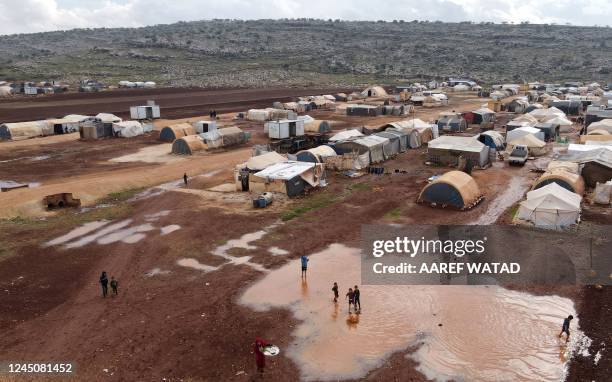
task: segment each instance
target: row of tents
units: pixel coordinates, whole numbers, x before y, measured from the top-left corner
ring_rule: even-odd
[[[38,137],[73,133],[79,132],[82,139],[97,139],[107,137],[132,137],[144,134],[146,132],[151,130],[152,126],[144,125],[137,121],[125,121],[113,114],[105,113],[100,113],[95,116],[88,116],[71,114],[61,118],[27,122],[9,123],[0,124],[0,139],[11,140],[20,140]]]
[[[172,153],[180,155],[192,155],[200,151],[217,148],[239,145],[247,142],[250,138],[250,134],[235,126],[221,128],[217,128],[216,121],[197,121],[192,124],[188,123],[181,123],[165,126],[160,130],[159,139],[164,142],[172,142]]]

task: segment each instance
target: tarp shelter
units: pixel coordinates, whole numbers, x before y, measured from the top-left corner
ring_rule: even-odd
[[[537,109],[530,112],[529,114],[534,117],[540,122],[544,122],[554,118],[559,117],[565,118],[566,116],[564,112],[554,107],[550,107],[546,109]]]
[[[407,148],[416,148],[420,147],[422,143],[418,130],[415,128],[401,128],[391,127],[384,131],[390,132],[394,132],[404,134],[406,142]]]
[[[571,121],[564,117],[556,116],[556,117],[548,119],[547,119],[543,122],[554,124],[559,126],[559,131],[562,132],[570,132],[572,128],[572,124],[573,125]]]
[[[277,163],[286,162],[287,158],[278,153],[273,151],[260,155],[251,157],[245,164],[246,168],[251,171],[260,171],[272,165]]]
[[[523,99],[515,99],[506,104],[506,110],[510,112],[519,113],[524,113],[526,112],[528,107],[529,107],[529,102]]]
[[[350,116],[378,116],[382,114],[382,107],[377,105],[355,104],[350,104],[346,106],[346,114]]]
[[[99,113],[94,117],[100,119],[102,122],[107,123],[115,123],[120,122],[123,120],[121,118],[113,114],[107,113]]]
[[[594,190],[593,201],[598,204],[609,205],[612,201],[612,180],[605,183],[597,183]]]
[[[595,122],[591,123],[587,128],[587,132],[590,132],[596,130],[604,130],[610,132],[612,135],[612,119],[602,119],[602,120]]]
[[[196,135],[197,133],[195,129],[191,124],[187,123],[177,123],[179,124],[170,125],[162,128],[159,135],[159,140],[167,142],[172,142],[177,139],[185,136],[192,135]]]
[[[399,141],[399,148],[400,152],[406,151],[409,147],[410,139],[410,135],[404,131],[392,128],[388,128],[384,133],[391,135],[382,135],[391,139],[391,136],[396,136]],[[417,142],[420,143],[420,139],[416,130],[413,130]],[[379,132],[382,133],[384,132]]]
[[[330,142],[341,141],[346,140],[352,138],[361,137],[365,136],[361,132],[355,129],[351,129],[349,130],[341,131],[337,133],[331,137],[329,139]]]
[[[495,118],[495,112],[487,108],[480,108],[471,112],[473,116],[472,119],[471,123],[476,124],[490,124],[494,122]]]
[[[333,148],[325,145],[321,145],[307,150],[302,150],[296,154],[297,160],[300,161],[318,163],[324,163],[326,157],[332,157],[337,155]]]
[[[612,179],[612,150],[601,148],[591,151],[577,152],[564,155],[559,158],[560,160],[577,163],[582,166],[581,174],[586,184],[591,187],[595,187],[597,182],[604,183]]]
[[[555,183],[551,183],[536,190],[531,191],[527,193],[527,199],[521,202],[519,208],[517,217],[523,220],[530,221],[535,225],[541,227],[564,227],[575,223],[579,220],[581,196],[562,187]]]
[[[428,161],[433,163],[450,166],[458,166],[459,157],[463,157],[468,160],[475,166],[484,167],[489,163],[489,147],[482,143],[475,137],[449,136],[441,136],[428,142],[428,151],[427,149]]]
[[[383,162],[385,159],[384,145],[389,142],[388,139],[384,139],[380,137],[373,138],[373,136],[366,136],[337,142],[333,147],[337,154],[341,155],[349,153],[368,154],[370,164],[371,163],[376,163]]]
[[[330,125],[328,121],[312,119],[312,118],[308,120],[304,120],[304,129],[305,133],[312,133],[317,134],[326,133],[331,131]]]
[[[130,118],[137,120],[152,119],[160,118],[160,109],[159,105],[153,105],[133,106],[130,107]]]
[[[361,92],[361,95],[365,97],[381,97],[386,96],[389,94],[380,86],[370,86]]]
[[[127,138],[139,136],[144,134],[144,129],[141,123],[137,121],[121,121],[123,122],[113,123],[112,126],[114,135]]]
[[[206,146],[203,139],[198,135],[189,135],[177,139],[173,142],[172,147],[172,153],[182,155],[192,155],[196,152],[205,150]]]
[[[560,131],[560,127],[558,124],[546,122],[540,122],[542,123],[538,123],[533,127],[540,130],[543,132],[545,141],[554,141],[559,135]]]
[[[547,166],[546,171],[563,170],[575,174],[580,175],[581,170],[579,164],[575,162],[568,161],[562,160],[552,160]]]
[[[99,139],[114,136],[113,124],[108,122],[104,122],[97,118],[93,117],[80,123],[79,130],[80,138],[85,140],[94,139]]]
[[[257,192],[277,192],[284,193],[291,197],[302,195],[307,187],[317,187],[323,175],[324,169],[323,165],[309,162],[289,161],[272,165],[263,170],[256,173],[251,177],[250,184],[250,190]]]
[[[441,113],[437,123],[439,130],[451,132],[461,132],[467,130],[467,123],[460,113]]]
[[[385,156],[386,158],[394,156],[398,154],[403,151],[402,146],[400,140],[400,136],[392,133],[393,132],[388,132],[382,131],[384,132],[377,132],[372,135],[380,137],[390,140],[388,144],[385,148]]]
[[[10,96],[12,92],[12,88],[9,86],[2,85],[1,87],[0,85],[0,97],[5,97]]]
[[[529,123],[527,125],[533,126],[539,122],[533,115],[529,114],[524,114],[514,119],[511,121],[520,122],[525,122]]]
[[[477,204],[482,199],[482,195],[476,182],[470,175],[460,171],[450,171],[437,178],[426,186],[421,192],[417,200],[418,202],[429,203],[430,205],[443,207],[450,206],[461,210],[468,209]]]
[[[582,195],[584,194],[585,184],[583,177],[561,169],[555,169],[544,173],[535,183],[532,189],[535,190],[545,186],[551,183],[556,183],[560,186],[572,192]]]
[[[49,135],[53,135],[53,130],[49,130],[46,125],[45,121],[33,121],[29,122],[7,123],[0,124],[0,139],[13,140],[19,140]]]
[[[523,127],[533,127],[533,124],[527,121],[523,121],[511,120],[505,126],[506,133],[508,133],[516,129]]]
[[[600,150],[598,149],[612,150],[612,146],[604,145],[608,142],[596,142],[602,144],[593,144],[589,140],[583,144],[575,144],[569,143],[567,153],[570,154],[591,151]]]
[[[228,127],[201,134],[200,135],[204,140],[208,148],[214,148],[225,147],[242,144],[247,142],[250,136],[239,128],[235,126],[230,126],[232,127]]]
[[[75,121],[72,121],[64,119],[50,119],[45,121],[45,131],[48,131],[49,133],[57,135],[66,134],[77,132],[79,131],[79,122]]]
[[[547,150],[545,142],[537,138],[531,134],[527,134],[514,139],[506,141],[510,151],[513,150],[515,146],[519,145],[523,145],[527,146],[530,155],[536,156],[540,156],[546,154]]]
[[[506,137],[506,142],[510,142],[519,138],[526,135],[532,135],[543,142],[545,138],[545,133],[537,128],[529,126],[522,126],[524,127],[517,128],[507,132]]]
[[[88,116],[75,114],[70,114],[65,116],[62,119],[69,122],[81,122],[91,117]]]
[[[505,140],[503,135],[496,131],[490,130],[482,133],[478,135],[478,140],[482,143],[486,145],[490,148],[499,151],[503,150],[505,147]]]
[[[202,120],[193,123],[193,126],[197,134],[207,133],[212,131],[217,130],[217,125],[216,121]]]

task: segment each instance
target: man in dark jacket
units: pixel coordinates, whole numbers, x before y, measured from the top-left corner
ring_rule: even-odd
[[[112,275],[110,285],[112,289],[112,291],[114,295],[118,295],[118,281]]]
[[[99,281],[101,285],[102,289],[103,297],[105,297],[107,296],[108,288],[108,280],[107,275],[105,271],[103,271],[100,277]]]
[[[356,311],[361,309],[360,302],[360,291],[357,285],[355,285],[354,288],[354,306]]]

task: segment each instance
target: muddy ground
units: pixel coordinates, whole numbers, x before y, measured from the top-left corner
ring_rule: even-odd
[[[474,170],[473,175],[486,197],[471,211],[437,210],[414,202],[429,177],[449,170],[425,165],[426,149],[411,150],[383,164],[389,172],[404,171],[386,175],[364,175],[353,180],[340,174],[328,174],[329,186],[301,198],[273,204],[273,208],[261,210],[248,209],[249,198],[222,200],[206,189],[230,181],[232,165],[251,156],[249,146],[169,163],[108,163],[108,159],[128,154],[157,143],[152,135],[125,143],[115,139],[92,144],[62,139],[48,144],[23,144],[0,149],[1,160],[49,155],[71,158],[63,170],[50,165],[40,172],[35,162],[20,171],[9,169],[12,179],[26,181],[43,180],[41,187],[10,192],[3,202],[12,203],[67,184],[93,196],[90,204],[100,207],[78,211],[67,210],[51,215],[30,214],[0,221],[0,355],[0,360],[56,361],[75,362],[78,380],[256,380],[252,349],[253,338],[261,336],[286,349],[297,323],[288,310],[255,312],[236,303],[246,288],[263,275],[249,264],[257,264],[271,270],[305,253],[317,252],[336,242],[358,247],[361,223],[450,224],[505,224],[511,221],[512,208],[539,174],[531,171],[532,165],[519,168],[497,163],[485,170]],[[582,329],[593,341],[591,358],[576,358],[570,365],[569,381],[606,380],[612,364],[609,350],[603,351],[598,366],[594,367],[592,355],[610,341],[610,288],[533,288],[532,293],[564,295],[576,301]],[[51,241],[88,222],[107,220],[116,223],[130,219],[129,227],[150,223],[154,229],[144,232],[145,238],[134,243],[119,241],[105,244],[95,241],[67,249],[65,244],[46,246]],[[277,223],[264,237],[251,243],[255,249],[231,248],[230,256],[253,256],[246,265],[229,264],[209,273],[178,265],[177,261],[186,257],[208,266],[219,267],[226,261],[212,253],[219,245]],[[414,368],[414,362],[403,357],[409,349],[391,356],[381,367],[369,373],[363,380],[380,381],[426,381]],[[282,381],[299,379],[298,368],[290,359],[283,356],[268,358],[266,380]],[[141,189],[160,183],[179,179],[186,167],[191,174],[209,174],[192,180],[186,188],[180,187],[146,198]],[[119,296],[101,299],[98,278],[103,269],[120,281]],[[605,210],[587,207],[584,224],[611,224],[612,220]],[[381,119],[337,119],[347,125],[376,124],[385,120]],[[452,108],[479,106],[482,100],[460,99]],[[419,110],[418,118],[428,120],[441,110]],[[162,236],[160,228],[178,224],[180,229]],[[268,250],[276,246],[290,253],[274,256]],[[254,126],[247,126],[260,138],[263,133]],[[317,117],[331,117],[331,112],[318,112]],[[102,198],[110,188],[116,194]]]
[[[350,90],[345,88],[298,88],[232,89],[176,88],[160,88],[156,89],[119,89],[93,93],[71,93],[10,98],[0,100],[0,123],[26,121],[53,118],[60,118],[68,114],[74,114],[95,115],[101,112],[112,113],[124,118],[129,118],[129,106],[145,105],[147,100],[153,100],[160,106],[162,115],[166,118],[180,118],[203,115],[214,109],[218,112],[229,112],[240,111],[252,108],[270,107],[273,101],[282,101],[286,102],[297,96],[337,93]]]

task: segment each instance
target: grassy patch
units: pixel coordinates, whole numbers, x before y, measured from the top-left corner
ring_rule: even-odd
[[[401,212],[401,208],[400,207],[396,207],[398,208],[395,208],[386,213],[384,216],[387,219],[396,219],[400,218],[402,214]]]
[[[327,193],[323,193],[311,196],[304,199],[300,205],[285,212],[281,216],[282,221],[288,221],[303,215],[311,211],[327,207],[334,203],[338,199],[334,195]]]
[[[118,203],[126,201],[134,196],[140,192],[144,190],[144,188],[131,188],[133,189],[122,190],[122,191],[110,193],[104,198],[99,201],[98,204],[103,204]]]

